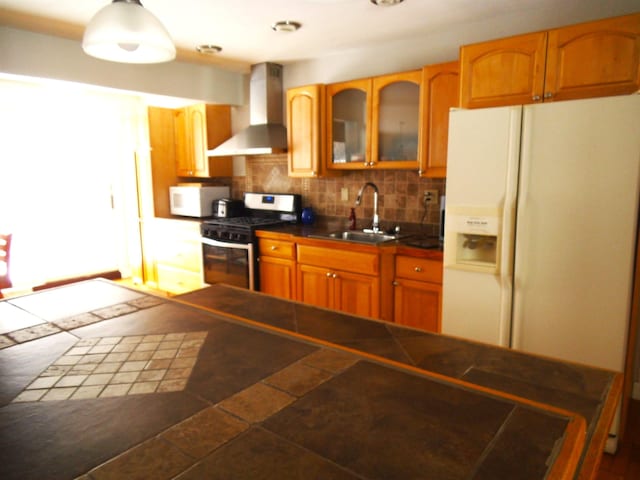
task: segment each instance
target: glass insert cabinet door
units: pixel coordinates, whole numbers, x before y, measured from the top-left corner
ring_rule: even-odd
[[[329,167],[344,168],[364,168],[370,161],[370,150],[371,138],[370,131],[371,109],[371,79],[365,79],[327,85],[327,95],[328,123],[327,127],[328,137]]]
[[[420,141],[420,123],[421,117],[420,100],[422,71],[418,70],[402,73],[327,85],[327,132],[329,160],[328,167],[332,169],[361,169],[365,168],[418,169],[418,161],[421,154]]]
[[[421,70],[373,78],[372,157],[379,167],[390,162],[390,168],[417,168],[419,155],[420,110]]]

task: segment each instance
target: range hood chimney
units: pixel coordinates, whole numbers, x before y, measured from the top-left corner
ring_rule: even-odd
[[[283,124],[283,102],[282,65],[266,62],[251,66],[249,106],[250,110],[250,126],[235,135],[217,147],[208,151],[208,156],[251,155],[260,155],[282,153],[287,151],[287,138],[286,129]]]

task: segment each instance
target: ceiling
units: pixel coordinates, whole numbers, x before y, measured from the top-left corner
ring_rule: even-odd
[[[215,64],[239,71],[246,71],[252,63],[272,61],[284,64],[327,56],[340,51],[355,50],[393,41],[419,39],[440,33],[465,32],[486,22],[505,17],[505,22],[519,19],[519,23],[531,19],[532,30],[558,26],[638,11],[637,0],[406,0],[399,5],[387,7],[376,6],[366,0],[142,0],[143,5],[161,20],[171,34],[178,49],[178,59]],[[110,0],[0,0],[0,23],[36,31],[80,39],[85,26],[97,11],[108,4]],[[277,33],[271,29],[271,24],[283,20],[298,21],[303,27],[295,33]],[[223,51],[212,58],[195,52],[195,45],[212,44],[222,47]]]

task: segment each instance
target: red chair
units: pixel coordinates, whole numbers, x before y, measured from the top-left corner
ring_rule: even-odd
[[[12,234],[4,234],[0,233],[0,298],[3,298],[2,289],[13,287],[10,278],[10,251]]]

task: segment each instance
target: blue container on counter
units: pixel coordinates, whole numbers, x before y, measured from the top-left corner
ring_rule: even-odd
[[[310,207],[304,207],[301,213],[301,220],[304,225],[310,225],[314,223],[315,219],[315,214],[312,208]]]

